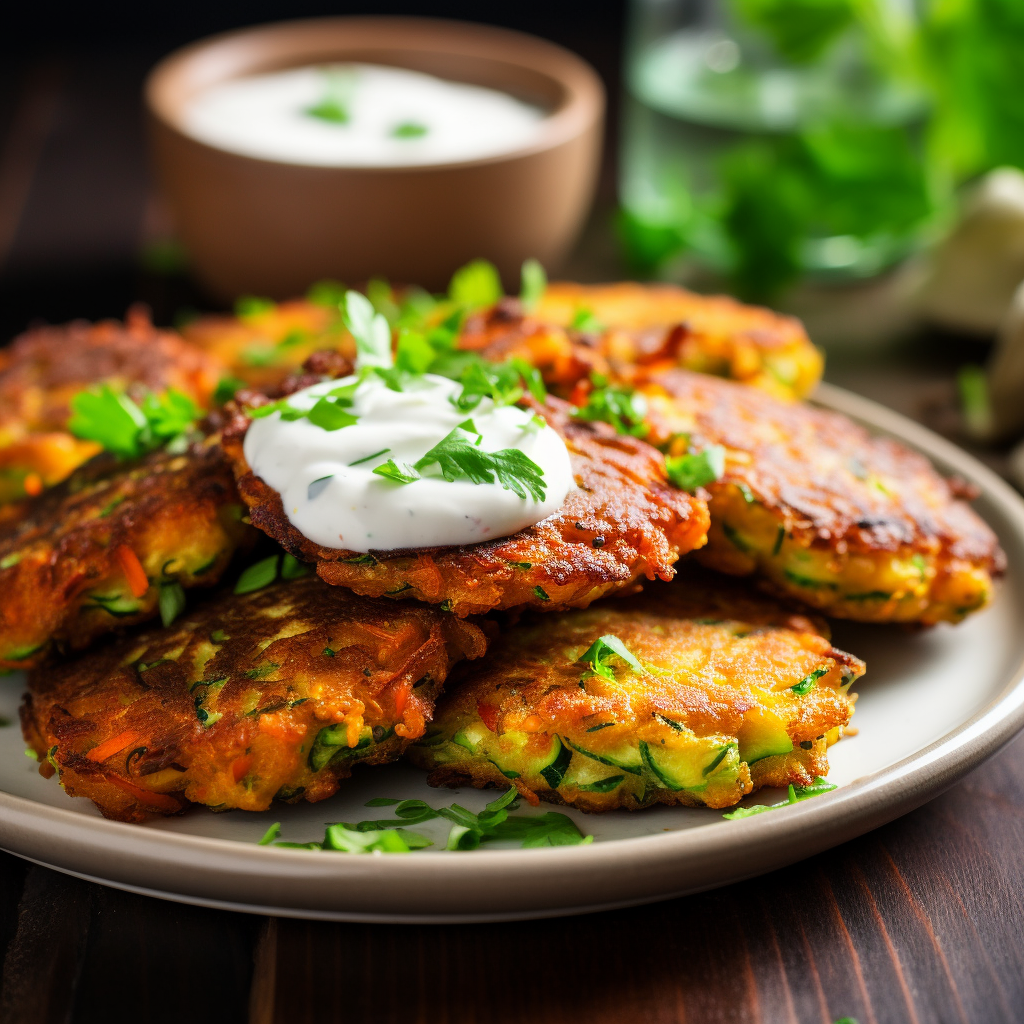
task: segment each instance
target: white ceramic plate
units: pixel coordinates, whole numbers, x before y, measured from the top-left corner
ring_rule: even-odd
[[[921,805],[1003,746],[1024,724],[1024,518],[1024,500],[973,458],[909,420],[849,393],[823,385],[816,397],[821,402],[924,451],[943,470],[960,474],[982,487],[977,509],[1000,534],[1010,568],[992,607],[961,625],[917,632],[835,622],[836,645],[866,659],[869,674],[858,684],[857,733],[830,750],[831,778],[841,788],[797,806],[731,822],[716,811],[666,808],[596,815],[571,812],[583,831],[595,835],[593,845],[538,849],[489,849],[460,853],[422,851],[407,855],[362,856],[260,847],[254,843],[274,820],[282,821],[282,837],[296,842],[322,838],[325,822],[388,816],[387,809],[365,809],[372,796],[420,797],[437,806],[456,800],[477,811],[495,794],[429,789],[418,771],[404,764],[363,771],[329,801],[254,814],[193,812],[140,827],[103,820],[88,801],[67,798],[54,780],[43,780],[25,755],[17,727],[0,728],[0,848],[90,880],[176,900],[277,915],[380,922],[477,921],[553,916],[622,906],[676,896],[766,872],[841,843]],[[14,720],[21,692],[18,677],[1,681],[0,715]],[[442,844],[447,828],[443,821],[416,826]]]

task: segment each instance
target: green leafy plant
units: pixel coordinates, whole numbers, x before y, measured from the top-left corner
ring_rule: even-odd
[[[722,816],[727,819],[732,820],[741,819],[765,812],[790,806],[813,797],[837,789],[836,785],[821,777],[817,777],[809,786],[799,786],[789,785],[787,799],[778,803],[769,805],[755,805],[739,808]]]
[[[666,472],[671,482],[681,489],[692,492],[699,487],[705,486],[721,478],[725,468],[725,449],[719,445],[711,445],[699,452],[666,457]]]
[[[93,441],[122,458],[137,458],[161,447],[183,445],[201,415],[199,409],[188,396],[171,387],[161,394],[147,392],[139,405],[126,394],[105,383],[78,393],[70,401],[72,415],[68,423],[68,430],[77,437]]]
[[[590,421],[601,421],[613,425],[618,433],[639,437],[645,437],[650,429],[645,420],[647,412],[647,403],[643,395],[635,392],[630,388],[609,384],[601,378],[595,377],[594,381],[598,385],[589,392],[586,404],[575,410],[574,414],[577,418]]]
[[[366,804],[371,807],[394,807],[395,818],[328,824],[323,842],[299,844],[279,841],[280,823],[272,824],[258,844],[263,845],[354,853],[403,853],[433,845],[430,840],[418,833],[409,831],[407,827],[439,818],[449,821],[451,826],[445,848],[451,851],[471,851],[491,842],[508,841],[518,842],[522,848],[589,844],[594,837],[583,835],[576,824],[566,815],[556,812],[533,816],[511,815],[517,806],[518,792],[511,787],[506,793],[486,805],[483,811],[474,813],[457,804],[435,809],[422,800],[373,799]]]

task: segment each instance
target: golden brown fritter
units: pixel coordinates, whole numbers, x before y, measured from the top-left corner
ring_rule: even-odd
[[[355,355],[354,343],[342,323],[339,309],[301,299],[286,302],[256,304],[252,311],[238,316],[212,315],[202,317],[183,327],[182,332],[186,340],[227,366],[230,375],[242,381],[248,386],[266,391],[276,389],[289,374],[296,372],[310,355],[319,350],[337,349],[351,358]]]
[[[648,439],[673,451],[721,445],[726,449],[725,476],[708,486],[712,521],[708,545],[698,556],[704,564],[723,572],[741,575],[757,572],[776,590],[837,617],[878,622],[954,622],[985,605],[992,595],[992,576],[1002,572],[1005,560],[994,534],[963,499],[963,485],[942,478],[925,458],[889,438],[874,436],[842,415],[800,404],[783,403],[753,389],[683,370],[653,375],[640,387],[648,401],[652,432]]]
[[[96,443],[77,439],[67,432],[70,399],[82,389],[104,381],[137,397],[141,393],[175,388],[193,399],[201,408],[206,406],[224,370],[220,362],[193,347],[174,334],[154,328],[144,308],[131,308],[123,324],[111,320],[92,324],[83,321],[35,328],[20,336],[6,350],[0,350],[0,503],[35,493],[65,478],[70,472],[100,450]]]
[[[820,380],[824,362],[821,353],[813,346],[799,320],[759,307],[743,304],[727,296],[705,296],[671,285],[624,282],[604,285],[550,284],[532,316],[538,322],[568,328],[585,312],[605,328],[599,338],[599,348],[614,377],[630,380],[634,364],[678,366],[751,384],[783,400],[805,397]]]
[[[217,809],[265,810],[273,799],[318,801],[333,794],[356,763],[377,764],[395,760],[409,742],[423,734],[435,698],[454,660],[482,655],[486,645],[481,628],[431,608],[358,598],[311,577],[242,596],[226,596],[206,603],[168,628],[128,636],[74,661],[33,673],[22,713],[23,732],[47,775],[55,768],[67,793],[92,799],[107,817],[126,821],[179,812],[191,801]]]
[[[257,535],[242,523],[243,510],[227,460],[216,441],[208,441],[181,454],[155,453],[136,463],[120,464],[111,456],[99,456],[56,487],[35,498],[5,507],[0,516],[0,667],[26,667],[39,663],[52,647],[81,649],[103,633],[155,616],[160,603],[180,599],[179,588],[213,585],[225,570],[237,546],[251,542]]]
[[[828,772],[826,747],[839,738],[853,711],[847,688],[865,671],[862,661],[832,647],[821,624],[740,591],[735,584],[683,574],[675,583],[651,585],[641,597],[602,602],[586,610],[535,619],[503,633],[484,660],[456,671],[426,738],[408,750],[411,760],[429,770],[432,785],[515,786],[527,799],[541,798],[593,811],[664,804],[727,807],[760,786],[805,785]],[[605,646],[597,657],[592,646],[602,640],[623,643],[633,665]]]
[[[618,436],[608,425],[573,420],[570,405],[549,397],[547,405],[534,407],[566,441],[577,484],[557,513],[507,538],[462,547],[361,553],[318,546],[299,533],[286,518],[279,495],[250,471],[241,446],[248,420],[241,416],[225,431],[224,446],[234,464],[239,490],[250,511],[251,521],[300,559],[317,563],[318,574],[329,583],[372,597],[388,596],[438,603],[459,616],[527,606],[550,610],[586,606],[600,597],[631,587],[638,579],[671,579],[678,556],[703,544],[708,522],[705,501],[672,487],[666,480],[663,455],[635,438]]]

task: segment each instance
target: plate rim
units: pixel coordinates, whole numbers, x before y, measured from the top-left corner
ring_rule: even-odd
[[[307,851],[264,847],[232,840],[158,830],[92,817],[0,791],[0,849],[77,877],[170,900],[245,912],[359,922],[400,923],[461,923],[541,918],[611,909],[676,897],[753,877],[824,851],[905,814],[942,792],[1009,742],[1024,726],[1024,651],[1001,690],[970,718],[907,757],[827,794],[787,810],[785,815],[761,815],[658,834],[609,840],[581,847],[478,851],[470,858],[454,858],[444,851],[418,851],[414,857],[327,857]],[[1024,498],[975,457],[925,427],[874,401],[823,383],[812,396],[815,403],[844,414],[877,432],[894,437],[977,484],[1024,547]],[[621,899],[602,898],[609,883]],[[504,883],[515,876],[513,891]]]

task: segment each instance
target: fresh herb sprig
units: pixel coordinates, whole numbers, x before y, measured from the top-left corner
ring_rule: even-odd
[[[450,400],[459,412],[470,412],[477,408],[485,398],[490,398],[498,407],[518,403],[528,391],[538,402],[543,402],[546,396],[546,389],[539,371],[521,358],[515,358],[503,363],[493,363],[477,358],[464,368],[458,379],[462,387],[461,393]]]
[[[94,441],[121,458],[137,458],[161,447],[167,447],[173,450],[184,447],[200,416],[200,411],[190,397],[172,387],[161,393],[147,392],[139,404],[126,394],[113,388],[108,382],[80,392],[71,399],[70,406],[72,415],[68,423],[69,432],[82,439]]]
[[[534,311],[545,294],[547,287],[547,277],[544,267],[538,260],[531,258],[523,262],[521,270],[520,302],[525,312],[530,313]]]
[[[583,679],[598,676],[612,680],[616,678],[610,659],[616,655],[638,674],[644,672],[644,666],[636,656],[632,654],[620,638],[609,633],[596,640],[578,660],[589,665],[589,669],[585,672]]]
[[[412,466],[418,472],[436,464],[445,480],[451,481],[466,479],[476,484],[490,484],[496,481],[506,490],[510,490],[524,500],[528,495],[536,501],[543,501],[547,493],[542,469],[519,449],[505,449],[494,452],[487,452],[479,448],[480,437],[460,426],[455,428]]]
[[[650,429],[645,420],[647,412],[647,402],[643,395],[624,387],[608,384],[604,378],[594,376],[593,381],[597,386],[588,394],[586,405],[577,409],[574,414],[577,418],[589,421],[599,421],[611,424],[618,433],[642,438],[648,434]]]
[[[350,823],[334,823],[327,826],[323,842],[300,844],[279,841],[280,823],[273,824],[258,844],[317,850],[331,850],[350,853],[407,852],[433,845],[430,840],[406,827],[439,818],[449,821],[451,826],[445,848],[451,851],[471,851],[489,842],[506,841],[519,842],[523,848],[590,844],[594,837],[583,835],[574,821],[564,814],[551,812],[536,816],[514,815],[509,813],[517,808],[518,791],[512,787],[477,814],[457,804],[435,809],[421,800],[403,800],[377,798],[366,803],[371,807],[393,806],[395,817]]]
[[[741,807],[729,813],[723,815],[724,819],[733,820],[745,818],[764,812],[789,806],[810,798],[837,789],[836,785],[821,777],[817,777],[809,786],[799,786],[789,785],[787,799],[778,803],[769,805],[755,805],[747,807]]]
[[[699,487],[705,486],[721,478],[725,470],[725,449],[720,445],[710,445],[699,452],[693,452],[677,456],[666,456],[666,471],[669,479],[673,484],[681,489],[692,492]]]
[[[279,574],[282,579],[288,581],[306,576],[312,571],[312,567],[298,560],[288,553],[272,555],[258,561],[247,567],[240,575],[234,587],[234,594],[239,595],[249,593],[263,588],[276,581]]]

